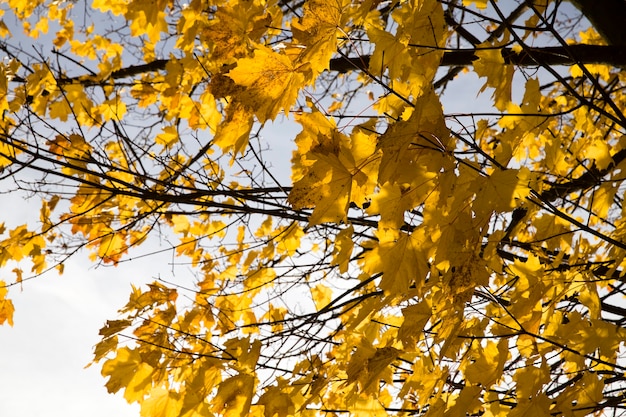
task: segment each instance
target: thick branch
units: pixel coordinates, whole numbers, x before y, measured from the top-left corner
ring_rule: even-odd
[[[626,65],[626,47],[578,44],[566,46],[531,48],[521,52],[516,52],[511,48],[501,48],[501,54],[505,63],[510,65],[529,66],[546,65],[554,66],[558,65],[593,64],[604,64],[618,67]],[[440,66],[465,66],[470,65],[478,58],[473,49],[465,50],[445,51]],[[336,58],[331,60],[330,71],[345,72],[357,69],[367,69],[369,62],[369,55],[351,58]]]
[[[582,44],[563,47],[552,47],[530,48],[522,52],[516,52],[509,48],[502,48],[501,53],[505,63],[511,65],[528,66],[547,65],[551,66],[556,65],[595,64],[602,64],[626,67],[626,48],[615,46],[586,45]],[[109,79],[115,80],[133,77],[142,74],[164,70],[170,59],[159,59],[146,64],[134,65],[112,72]],[[368,70],[370,55],[365,55],[358,57],[339,57],[331,59],[329,70],[342,73],[354,70]],[[473,49],[463,50],[445,51],[440,66],[468,66],[478,59]],[[96,81],[91,77],[80,76],[73,78],[62,78],[57,81],[61,84],[80,83],[84,85],[98,85],[107,81]],[[26,82],[22,77],[14,77],[13,80],[19,82]]]
[[[587,19],[588,19],[598,32],[609,44],[616,45],[626,45],[626,31],[624,27],[626,14],[626,1],[622,0],[571,0],[571,3],[576,6]]]
[[[120,69],[111,73],[111,79],[119,79],[131,77],[141,74],[146,73],[157,71],[165,69],[166,65],[170,61],[166,59],[159,59],[145,64],[135,65]]]

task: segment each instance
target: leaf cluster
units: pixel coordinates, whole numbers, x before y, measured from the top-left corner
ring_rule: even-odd
[[[626,161],[626,102],[623,46],[613,33],[619,19],[601,18],[577,1],[578,9],[561,2],[316,0],[96,1],[89,3],[9,0],[1,9],[0,48],[6,57],[0,64],[0,185],[2,192],[29,196],[40,205],[39,216],[24,224],[0,226],[0,267],[14,267],[15,281],[0,283],[0,323],[14,324],[10,288],[62,266],[82,250],[96,263],[121,268],[140,251],[172,253],[177,270],[193,270],[192,285],[175,277],[132,289],[128,302],[101,330],[93,363],[101,363],[108,391],[140,404],[143,417],[356,415],[490,416],[624,414],[625,279],[624,165]],[[37,43],[32,50],[20,46],[18,33]],[[482,86],[468,95],[470,76]]]

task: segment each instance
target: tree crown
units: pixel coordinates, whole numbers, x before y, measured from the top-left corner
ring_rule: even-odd
[[[168,249],[195,271],[194,288],[164,279],[131,291],[128,303],[101,330],[93,362],[101,362],[107,389],[139,404],[144,417],[339,415],[545,415],[572,416],[620,412],[624,399],[624,275],[623,166],[626,155],[625,49],[618,12],[626,6],[606,0],[616,11],[612,16],[596,14],[588,1],[563,2],[280,0],[221,1],[129,0],[77,2],[11,0],[3,7],[0,74],[0,178],[2,191],[29,195],[41,204],[40,217],[24,224],[0,228],[0,267],[14,267],[15,281],[0,281],[0,321],[12,324],[13,306],[8,297],[12,286],[63,266],[73,254],[86,250],[93,261],[117,266],[154,239],[172,242]],[[470,75],[480,78],[482,97],[491,92],[488,105],[478,110],[466,92]],[[284,142],[292,151],[288,179],[284,163],[268,159],[268,148]],[[299,132],[292,137],[264,138],[273,123],[296,123]],[[440,102],[463,101],[462,112],[445,111]],[[24,48],[19,32],[35,45]]]

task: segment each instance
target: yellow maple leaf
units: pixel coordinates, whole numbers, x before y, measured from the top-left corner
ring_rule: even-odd
[[[396,360],[398,355],[400,352],[399,350],[390,346],[381,348],[377,348],[375,354],[366,360],[366,372],[362,373],[361,376],[362,389],[364,392],[372,388],[377,392],[380,379],[389,381],[392,377],[392,373],[389,365]]]
[[[423,331],[425,326],[432,315],[432,310],[427,300],[425,300],[417,304],[411,305],[402,309],[404,320],[398,332],[398,340],[400,340],[407,349],[418,344],[417,343],[423,335]]]
[[[237,61],[237,67],[231,70],[228,75],[236,84],[247,87],[238,93],[238,100],[253,111],[261,123],[271,119],[273,120],[281,109],[288,110],[295,102],[299,91],[304,85],[304,77],[301,72],[302,68],[296,68],[288,56],[274,51],[262,45],[256,45],[253,58],[244,58]]]
[[[217,393],[213,401],[214,409],[225,417],[238,417],[246,415],[250,408],[255,386],[255,377],[244,373],[228,378],[219,385]]]
[[[211,47],[211,59],[219,63],[227,63],[236,58],[247,55],[251,42],[259,42],[261,36],[266,32],[272,21],[272,17],[266,10],[264,6],[256,2],[237,2],[233,4],[226,3],[217,9],[203,34],[210,43]],[[190,20],[191,7],[183,12],[187,20]],[[192,12],[201,16],[205,13],[198,11]],[[194,35],[197,31],[191,31]]]
[[[442,106],[438,97],[433,90],[429,89],[415,100],[415,106],[407,120],[401,120],[391,125],[385,133],[378,138],[378,147],[382,152],[382,158],[380,164],[379,182],[383,184],[389,181],[399,184],[409,184],[414,182],[417,177],[431,177],[442,168],[450,167],[450,162],[444,153],[448,148],[450,140],[450,135],[444,119]]]
[[[36,39],[38,38],[40,33],[44,34],[48,33],[49,26],[49,22],[47,18],[42,18],[37,21],[37,22],[34,29],[29,33],[29,37]]]
[[[249,135],[253,125],[253,119],[252,112],[238,102],[234,102],[229,104],[226,110],[226,117],[218,126],[214,138],[214,143],[218,146],[225,152],[232,152],[233,154],[230,163],[234,162],[237,155],[243,155],[248,145]]]
[[[87,95],[83,86],[77,83],[64,86],[63,97],[49,105],[49,114],[51,118],[57,118],[63,121],[67,121],[69,116],[75,117],[78,122],[86,126],[90,126],[94,124],[93,109],[93,103]]]
[[[104,339],[97,343],[94,349],[94,358],[85,368],[89,367],[102,359],[110,352],[116,349],[118,345],[118,336],[111,336],[113,337],[108,337]]]
[[[11,36],[11,33],[5,22],[2,20],[0,20],[0,37],[5,38],[6,38]]]
[[[309,219],[311,225],[320,224],[326,222],[337,222],[345,220],[349,204],[349,200],[352,184],[352,175],[340,161],[337,155],[316,155],[318,159],[304,177],[295,183],[289,195],[288,200],[296,210],[307,207],[315,207]]]
[[[98,110],[103,117],[105,121],[116,120],[122,119],[126,112],[127,108],[125,103],[118,98],[114,98],[106,101],[100,105]]]
[[[371,396],[363,394],[356,399],[353,404],[349,407],[350,415],[356,417],[383,417],[389,415],[379,400],[375,396]]]
[[[254,371],[261,352],[262,343],[258,339],[252,340],[248,337],[244,338],[236,338],[228,340],[224,344],[228,353],[233,357],[238,358],[237,369],[243,374],[248,374]],[[248,299],[252,298],[245,295],[239,299]]]
[[[522,367],[516,370],[513,378],[516,383],[516,393],[519,398],[530,398],[541,392],[545,384],[551,381],[550,369],[544,362],[539,366]]]
[[[265,267],[259,267],[259,268],[249,272],[247,277],[244,283],[244,288],[254,293],[259,291],[263,286],[267,286],[272,285],[277,276],[275,271],[273,268]]]
[[[553,400],[542,393],[535,397],[531,398],[520,398],[515,407],[506,414],[510,417],[548,417],[552,416],[551,409]]]
[[[149,290],[145,292],[134,286],[132,286],[132,291],[127,304],[121,311],[126,312],[135,310],[140,311],[154,305],[160,305],[174,302],[177,298],[178,294],[176,290],[168,288],[157,281],[148,284]]]
[[[382,28],[368,27],[367,32],[369,38],[375,46],[375,48],[369,62],[369,67],[375,74],[379,74],[386,69],[388,69],[390,77],[394,79],[407,79],[408,64],[411,62],[409,52],[407,47],[408,39],[400,39]],[[404,61],[407,65],[389,65],[395,62],[400,63]]]
[[[124,14],[125,18],[130,22],[131,35],[136,36],[147,35],[152,43],[156,43],[160,38],[161,32],[168,33],[168,27],[165,10],[168,4],[167,0],[154,0],[149,2],[139,1],[136,0],[131,2],[130,7],[127,8]]]
[[[277,250],[288,255],[289,256],[293,256],[301,246],[301,242],[304,235],[304,232],[300,226],[295,221],[286,228],[281,228],[277,230]]]
[[[465,362],[464,374],[468,382],[472,384],[480,384],[483,386],[489,386],[498,380],[502,374],[503,367],[509,356],[508,343],[506,339],[501,339],[498,344],[489,340],[484,348],[479,345],[470,351]]]
[[[584,148],[583,152],[586,157],[595,161],[597,168],[602,170],[608,167],[613,161],[610,151],[609,145],[607,144],[606,140],[602,139],[596,139],[588,146]]]
[[[492,211],[503,212],[509,211],[519,205],[519,201],[528,196],[530,192],[529,181],[530,171],[525,167],[520,169],[499,170],[494,172],[489,177],[478,177],[474,183],[477,188],[477,196],[473,207],[476,213],[491,213]]]
[[[166,149],[170,148],[179,141],[179,137],[176,125],[175,127],[174,125],[168,126],[164,127],[162,132],[155,137],[155,142],[160,145],[164,146]]]
[[[348,2],[344,0],[311,0],[304,3],[302,17],[293,21],[291,26],[294,36],[294,41],[305,47],[299,58],[300,62],[308,62],[311,64],[312,76],[314,77],[323,71],[328,68],[330,58],[336,52],[337,46],[337,32],[341,24],[341,19],[344,8]]]
[[[354,247],[353,235],[354,231],[354,227],[350,225],[346,228],[341,230],[337,235],[334,243],[332,265],[338,265],[340,273],[344,273],[347,272],[348,267]]]
[[[134,373],[127,385],[124,392],[124,398],[130,403],[137,401],[138,402],[142,402],[143,398],[147,395],[147,391],[152,385],[152,375],[154,371],[154,368],[148,364],[142,362],[137,365],[134,371]]]
[[[182,399],[179,393],[172,392],[162,387],[155,387],[149,391],[148,398],[141,403],[140,415],[143,417],[179,417],[183,404]]]
[[[6,322],[11,326],[13,326],[13,319],[14,307],[12,301],[6,297],[8,293],[5,282],[0,280],[0,326]]]
[[[97,255],[104,263],[111,263],[116,264],[129,249],[127,231],[124,230],[119,232],[110,231],[96,241],[92,242],[92,246],[97,246],[97,251],[91,254],[90,257],[93,261]]]
[[[132,379],[138,366],[142,361],[138,351],[127,347],[123,347],[118,349],[115,357],[106,361],[103,365],[101,373],[105,377],[109,376],[109,379],[105,385],[109,393],[116,393],[121,389],[127,387],[129,383]]]
[[[376,233],[379,240],[378,245],[366,253],[361,262],[362,267],[368,274],[384,273],[379,287],[389,294],[405,294],[411,285],[419,289],[422,285],[429,271],[428,260],[428,251],[432,243],[423,228],[418,228],[410,234],[393,230],[380,230]]]
[[[332,289],[322,283],[310,289],[313,300],[318,311],[327,306],[330,302],[332,298]]]
[[[471,6],[474,4],[477,8],[481,9],[485,9],[487,7],[488,1],[489,0],[463,0],[463,5],[467,7]]]
[[[325,123],[320,127],[308,125],[323,116],[315,108],[309,116],[301,118],[304,130],[297,138],[298,152],[294,154],[294,168],[293,177],[298,178],[287,199],[295,209],[314,208],[309,220],[311,225],[327,222],[345,221],[350,201],[360,206],[375,189],[381,155],[376,146],[376,139],[372,134],[365,134],[359,129],[355,129],[349,138],[336,130],[333,123]]]
[[[272,417],[276,416],[281,417],[287,417],[294,414],[295,408],[294,403],[290,396],[282,391],[277,387],[271,386],[266,391],[258,400],[258,404],[263,405],[264,407],[264,417]]]
[[[473,62],[475,72],[481,77],[486,77],[487,80],[479,92],[484,91],[486,87],[490,87],[494,89],[493,97],[495,101],[494,104],[498,110],[504,111],[511,100],[513,75],[515,70],[513,66],[504,64],[504,60],[499,49],[495,48],[478,49],[475,54],[479,59]]]
[[[92,6],[94,9],[98,9],[104,12],[110,11],[113,15],[120,15],[125,13],[128,7],[129,3],[127,0],[93,0]]]

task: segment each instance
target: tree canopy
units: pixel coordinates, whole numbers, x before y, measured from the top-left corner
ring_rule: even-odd
[[[142,417],[272,416],[572,416],[625,414],[626,228],[624,201],[626,157],[626,42],[624,1],[364,0],[109,0],[9,0],[1,6],[0,39],[0,192],[25,195],[40,206],[40,216],[23,224],[0,226],[0,266],[14,274],[0,282],[0,323],[13,324],[12,290],[36,284],[41,274],[60,272],[70,257],[86,252],[93,262],[119,267],[141,250],[170,250],[180,268],[192,270],[194,286],[164,278],[144,287],[133,287],[128,302],[102,327],[93,362],[101,365],[107,389],[140,404]],[[293,149],[290,164],[269,156],[277,145]],[[266,137],[270,125],[297,126],[297,133]]]

